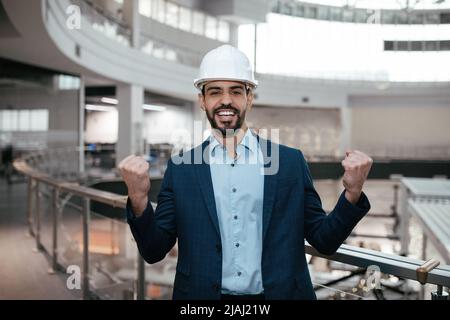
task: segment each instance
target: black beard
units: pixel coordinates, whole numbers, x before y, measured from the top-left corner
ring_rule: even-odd
[[[206,111],[206,114],[212,128],[219,131],[222,135],[223,138],[234,136],[241,127],[245,118],[245,110],[240,113],[239,114],[239,110],[233,107],[229,104],[227,105],[222,105],[220,106],[216,109],[212,111],[211,115],[210,112]],[[237,118],[236,124],[234,127],[226,128],[219,128],[217,123],[214,118],[214,115],[223,109],[227,109],[232,110],[236,112]]]

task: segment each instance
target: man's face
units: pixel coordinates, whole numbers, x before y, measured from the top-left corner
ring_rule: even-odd
[[[218,129],[224,137],[230,134],[234,134],[236,130],[241,128],[245,122],[246,111],[251,109],[253,99],[253,95],[250,90],[248,94],[244,83],[232,81],[210,81],[204,87],[204,95],[199,94],[199,101],[202,108],[206,113],[208,119],[213,129]]]

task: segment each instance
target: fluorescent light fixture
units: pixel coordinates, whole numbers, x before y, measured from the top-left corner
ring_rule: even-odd
[[[96,105],[86,104],[85,107],[86,110],[95,111],[111,111],[118,110],[114,107],[106,106],[99,105]]]
[[[158,105],[145,104],[142,106],[144,110],[155,111],[165,111],[166,109],[166,107]]]
[[[102,97],[101,100],[101,102],[109,104],[117,105],[118,104],[118,100],[114,98],[104,97]]]

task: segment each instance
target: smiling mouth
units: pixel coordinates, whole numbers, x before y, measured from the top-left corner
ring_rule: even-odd
[[[217,115],[221,117],[230,117],[236,115],[236,112],[233,110],[219,110],[221,111],[216,112],[216,116]]]
[[[235,110],[231,109],[220,109],[222,110],[218,110],[215,114],[221,122],[225,122],[225,123],[233,121],[237,113]]]

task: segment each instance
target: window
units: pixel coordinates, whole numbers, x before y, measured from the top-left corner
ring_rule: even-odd
[[[437,51],[438,49],[438,45],[437,41],[425,41],[425,50],[428,51]]]
[[[443,24],[449,24],[450,22],[450,13],[440,13],[440,23]]]
[[[218,26],[218,40],[224,42],[229,42],[229,38],[230,34],[229,25],[227,22],[223,21],[219,21]]]
[[[164,23],[165,17],[165,1],[163,0],[153,0],[152,3],[153,4],[151,12],[152,12],[152,18],[162,23]]]
[[[150,0],[140,0],[139,3],[139,13],[147,17],[151,17],[151,13],[152,1]]]
[[[317,18],[321,20],[328,20],[329,18],[329,12],[328,7],[323,6],[320,6],[317,11]]]
[[[354,11],[352,10],[350,10],[344,9],[342,13],[342,17],[343,21],[350,22],[354,21],[353,20],[353,15]]]
[[[384,44],[384,50],[386,51],[390,51],[394,50],[394,42],[392,41],[385,41]]]
[[[4,132],[19,131],[48,131],[48,109],[21,109],[19,110],[0,110],[0,131]]]
[[[205,36],[210,38],[215,39],[217,38],[217,19],[211,16],[206,16],[205,31]]]
[[[179,7],[175,4],[168,2],[166,2],[166,18],[165,23],[168,25],[176,28],[178,25],[178,15]]]
[[[28,131],[30,127],[30,110],[19,110],[18,113],[18,130],[21,131]]]
[[[17,125],[17,111],[15,110],[0,110],[1,118],[1,130],[4,131],[16,131],[18,126]]]
[[[28,130],[31,131],[47,131],[48,129],[48,119],[49,115],[47,109],[36,109],[30,111],[30,126]]]
[[[297,4],[294,9],[295,9],[294,15],[299,17],[303,17],[304,15],[304,13],[305,9],[303,5]]]
[[[193,25],[192,32],[200,35],[204,35],[204,27],[205,19],[204,14],[196,11],[193,11]]]
[[[191,25],[191,12],[189,9],[182,7],[180,7],[179,10],[179,28],[185,31],[190,31],[192,26]]]
[[[422,51],[422,41],[412,41],[411,44],[411,51]]]
[[[70,90],[79,89],[80,87],[80,79],[77,77],[75,77],[67,75],[59,75],[58,78],[58,86],[60,90]]]
[[[440,50],[442,51],[446,50],[444,51],[449,51],[450,49],[450,41],[440,41]]]

